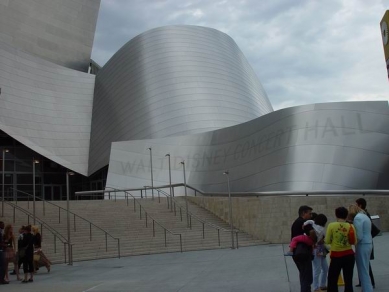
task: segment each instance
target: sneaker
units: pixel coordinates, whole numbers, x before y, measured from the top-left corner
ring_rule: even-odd
[[[288,252],[283,255],[285,256],[293,256],[293,252],[289,251]]]

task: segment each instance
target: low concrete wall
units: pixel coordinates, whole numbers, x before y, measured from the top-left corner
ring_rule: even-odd
[[[255,237],[270,243],[288,243],[290,240],[290,229],[293,222],[298,216],[298,210],[301,205],[307,205],[313,208],[313,212],[326,214],[330,222],[335,221],[334,210],[340,206],[345,206],[346,208],[361,196],[321,196],[297,197],[267,196],[269,197],[244,197],[232,198],[233,214],[233,223],[235,227],[250,234]],[[189,200],[208,210],[228,223],[228,198],[224,197],[189,197]],[[365,198],[367,202],[367,209],[371,215],[379,215],[381,223],[381,230],[386,232],[389,228],[389,198],[382,196],[369,196]]]

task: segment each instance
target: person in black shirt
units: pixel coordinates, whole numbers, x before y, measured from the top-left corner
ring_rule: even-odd
[[[29,225],[25,227],[25,231],[21,244],[21,249],[25,249],[24,255],[22,258],[24,274],[24,279],[21,283],[33,282],[33,275],[34,271],[33,262],[33,255],[34,251],[33,244],[33,236],[31,232],[31,225]],[[30,274],[30,277],[27,281],[28,273]]]
[[[291,229],[291,238],[300,235],[306,234],[314,237],[316,235],[313,229],[312,225],[308,224],[307,226],[303,227],[304,221],[311,219],[312,209],[311,207],[304,205],[300,207],[298,212],[300,216],[293,222]],[[300,261],[295,259],[293,255],[293,259],[299,271],[300,287],[300,292],[311,292],[311,285],[313,281],[312,263],[311,259]]]

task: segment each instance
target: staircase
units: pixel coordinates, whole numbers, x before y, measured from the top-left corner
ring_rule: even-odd
[[[229,225],[206,210],[188,201],[189,211],[189,229],[186,214],[185,201],[184,197],[176,197],[172,210],[166,197],[136,199],[129,197],[128,199],[108,200],[86,200],[70,201],[70,211],[77,215],[70,214],[70,235],[73,248],[73,261],[118,257],[120,239],[120,256],[187,251],[209,249],[227,248],[231,247],[231,233],[229,229]],[[46,202],[43,209],[43,203],[37,201],[35,205],[36,217],[48,224],[67,240],[67,226],[66,201],[54,201],[59,208]],[[42,235],[43,239],[42,244],[44,252],[53,263],[64,262],[67,247],[59,240],[58,236],[52,235],[43,224],[43,230]],[[13,207],[5,205],[5,216],[2,220],[7,223],[12,223],[16,232],[20,225],[28,224],[27,216],[19,211],[15,210],[15,222],[13,225]],[[239,247],[244,246],[262,244],[262,241],[254,239],[247,234],[239,232],[238,237]],[[18,202],[18,206],[32,213],[32,202]],[[236,246],[236,238],[234,234],[234,243]]]

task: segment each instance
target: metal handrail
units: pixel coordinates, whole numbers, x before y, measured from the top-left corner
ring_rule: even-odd
[[[358,190],[310,190],[288,191],[279,191],[257,192],[232,192],[230,193],[232,197],[255,197],[276,195],[281,196],[299,196],[322,195],[351,195],[383,195],[389,195],[389,190],[360,189]],[[191,186],[187,184],[186,187],[195,191],[195,197],[198,193],[204,196],[228,196],[228,193],[224,192],[206,192]],[[103,193],[111,191],[100,190],[95,191],[89,191],[81,192],[85,194],[90,193]],[[123,189],[120,191],[140,191],[145,189],[144,187],[140,188]],[[170,188],[170,185],[162,185],[160,186],[154,186],[153,189],[165,189]],[[183,187],[186,185],[182,183],[171,184],[171,188],[179,187]],[[147,187],[147,189],[152,189],[151,187]]]
[[[192,223],[191,218],[193,217],[197,220],[203,224],[203,239],[205,238],[205,234],[204,225],[207,225],[218,230],[218,235],[219,233],[219,231],[227,232],[231,232],[231,229],[227,229],[223,227],[221,227],[217,225],[206,221],[200,218],[196,215],[189,211],[187,211],[190,216],[190,227],[192,227]],[[166,196],[168,204],[168,208],[169,206],[169,199],[179,206],[180,210],[185,207],[183,206],[182,206],[174,199],[169,194],[164,191],[160,189],[157,189],[159,196],[159,192]],[[237,233],[236,234],[237,248],[239,247],[238,242],[238,233],[241,231],[235,228],[234,228],[233,232]],[[220,245],[220,238],[219,240],[219,247]],[[173,208],[173,206],[170,207]]]
[[[41,219],[35,216],[36,221],[40,222],[42,236],[43,234],[43,226],[51,232],[54,237],[54,253],[57,253],[56,245],[56,241],[57,237],[64,245],[64,260],[65,264],[67,262],[66,251],[66,246],[68,243],[67,239],[60,233],[44,221]],[[16,220],[15,215],[15,209],[22,212],[28,216],[28,224],[30,220],[30,217],[33,218],[33,214],[29,212],[21,207],[8,201],[3,201],[7,204],[14,209],[13,216],[13,222],[14,224]]]
[[[120,238],[117,238],[113,236],[109,233],[89,220],[69,210],[70,215],[71,213],[74,217],[74,231],[76,231],[76,226],[75,222],[76,222],[75,218],[77,217],[83,220],[88,223],[89,223],[90,231],[90,241],[92,241],[92,226],[104,232],[106,239],[107,235],[118,242],[118,258],[120,258]],[[68,210],[51,202],[41,198],[42,197],[36,196],[35,197],[35,198],[40,200],[44,203],[48,203],[58,208],[66,211],[67,213],[68,211]],[[12,188],[8,188],[11,190],[22,193],[28,196],[29,197],[33,196],[32,195],[25,192]],[[108,251],[108,247],[107,240],[106,241],[106,251]],[[59,212],[59,224],[60,222],[60,210]]]
[[[154,221],[158,225],[165,230],[165,247],[167,246],[166,239],[166,232],[167,232],[174,236],[179,236],[180,240],[180,250],[182,253],[182,234],[180,233],[176,233],[163,226],[161,223],[150,215],[148,215],[153,221],[153,237],[155,236]],[[147,216],[148,212],[146,210],[141,204],[130,192],[124,191],[124,192],[127,196],[127,206],[128,204],[128,195],[130,195],[134,200],[134,202],[138,203],[139,207],[145,212],[146,218],[146,228],[147,226]],[[116,191],[121,191],[115,188],[107,187]],[[135,209],[134,207],[134,211],[135,213]]]

